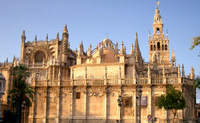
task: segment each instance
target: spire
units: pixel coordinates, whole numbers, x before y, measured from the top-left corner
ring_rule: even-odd
[[[180,64],[178,64],[178,77],[180,77]]]
[[[138,40],[138,35],[136,31],[136,35],[135,44],[134,51],[136,54],[137,55],[141,54],[140,53],[139,45]]]
[[[116,42],[115,51],[117,55],[118,53],[118,42]]]
[[[131,43],[131,50],[130,54],[133,55],[134,52],[133,47],[133,43]]]
[[[123,40],[121,43],[120,55],[123,55],[124,51],[123,46]]]
[[[88,50],[88,56],[90,57],[92,54],[91,49],[92,47],[90,43]]]
[[[35,35],[35,42],[37,42],[37,35]]]
[[[67,48],[69,48],[68,39],[69,34],[68,33],[67,26],[65,23],[65,25],[62,36],[62,54],[67,54]]]
[[[182,64],[182,77],[185,77],[184,64]]]
[[[23,30],[21,37],[22,44],[23,43],[25,43],[26,38],[25,34],[25,30]]]
[[[66,23],[63,31],[63,33],[68,33],[67,26],[67,25]]]
[[[124,46],[124,54],[126,54],[126,46]]]
[[[194,73],[194,68],[192,66],[191,69],[190,79],[194,79],[195,74]]]
[[[56,39],[59,41],[59,33],[58,31]]]
[[[172,54],[171,59],[174,59],[175,61],[176,57],[174,51],[175,50],[172,50]]]
[[[48,41],[48,32],[46,36],[46,41]]]

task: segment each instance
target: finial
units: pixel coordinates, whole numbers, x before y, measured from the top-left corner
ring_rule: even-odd
[[[120,53],[122,56],[124,51],[123,50],[123,42],[122,40],[121,45]]]
[[[57,34],[57,39],[59,39],[59,31]]]
[[[133,52],[133,43],[131,43],[131,51],[130,53],[132,56]]]
[[[182,64],[182,77],[185,77],[184,64]]]
[[[115,51],[117,55],[118,53],[118,42],[116,42]]]
[[[124,54],[126,54],[126,46],[124,46]]]
[[[180,77],[180,64],[178,64],[178,77]]]
[[[37,40],[37,35],[35,35],[35,43]]]
[[[108,33],[106,33],[106,39],[108,39]]]
[[[67,26],[67,25],[66,23],[63,31],[63,33],[68,33]]]
[[[25,30],[23,30],[21,37],[23,44],[25,42],[26,38],[25,34]]]
[[[156,9],[157,8],[158,10],[159,1],[157,1]]]
[[[48,32],[46,36],[46,41],[48,41]]]

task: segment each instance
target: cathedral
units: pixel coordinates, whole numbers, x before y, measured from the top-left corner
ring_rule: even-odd
[[[62,34],[62,39],[59,39],[59,33],[55,40],[49,40],[47,35],[45,41],[38,41],[36,36],[34,41],[26,41],[25,31],[22,32],[21,39],[21,51],[20,58],[13,58],[13,63],[5,62],[0,64],[0,71],[6,79],[6,88],[5,93],[2,99],[2,105],[7,105],[7,97],[12,86],[12,77],[10,74],[12,68],[19,64],[25,64],[29,69],[30,75],[27,81],[34,89],[35,91],[34,99],[26,114],[26,122],[31,123],[113,123],[118,120],[122,123],[138,123],[141,118],[141,123],[148,123],[147,115],[151,115],[153,120],[156,118],[158,123],[167,123],[173,120],[173,114],[163,108],[161,109],[158,108],[158,97],[162,94],[166,94],[166,85],[172,85],[181,91],[186,100],[187,107],[183,110],[179,110],[176,117],[180,123],[188,121],[193,122],[196,118],[195,111],[195,105],[196,101],[195,92],[193,88],[194,70],[192,66],[190,75],[185,75],[184,66],[176,63],[176,57],[174,51],[172,51],[172,55],[169,57],[169,45],[168,32],[164,36],[163,29],[163,24],[160,12],[157,5],[153,21],[153,35],[149,35],[148,41],[149,53],[149,62],[144,62],[139,45],[138,35],[136,32],[134,45],[132,42],[130,53],[126,52],[126,48],[122,42],[114,42],[107,37],[98,43],[98,45],[94,48],[90,45],[87,52],[84,51],[83,43],[80,44],[78,50],[71,50],[69,43],[69,33],[66,24]],[[141,98],[137,98],[139,93],[138,87],[141,87]],[[119,106],[118,102],[119,96],[121,99],[121,105]],[[141,103],[137,100],[141,99]]]

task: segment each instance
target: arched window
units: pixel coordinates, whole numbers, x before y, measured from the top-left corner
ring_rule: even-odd
[[[160,50],[160,42],[157,42],[157,49]]]
[[[153,50],[153,46],[151,44],[151,52]]]
[[[156,46],[154,44],[154,52],[156,50]]]
[[[162,50],[164,50],[164,45],[162,45]]]
[[[161,29],[157,28],[157,34],[160,34],[160,30]]]
[[[165,46],[165,50],[169,49],[168,48],[166,43]]]
[[[46,56],[44,52],[42,51],[40,51],[36,53],[35,56],[35,62],[38,63],[42,63],[44,58],[45,60],[46,58]]]

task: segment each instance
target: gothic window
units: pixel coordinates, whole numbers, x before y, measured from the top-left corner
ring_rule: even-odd
[[[157,49],[160,50],[160,42],[157,42]]]
[[[126,107],[131,107],[132,105],[132,97],[124,97],[123,101],[123,105]]]
[[[162,45],[162,50],[164,50],[164,45]]]
[[[151,44],[151,52],[153,50],[153,46]]]
[[[156,46],[154,44],[154,52],[156,50]]]
[[[169,49],[168,48],[166,43],[165,46],[165,50]]]
[[[45,61],[46,57],[46,56],[44,52],[42,51],[40,51],[36,53],[35,56],[35,62],[38,63],[42,63],[44,58]]]
[[[76,99],[80,99],[80,92],[76,92]]]

